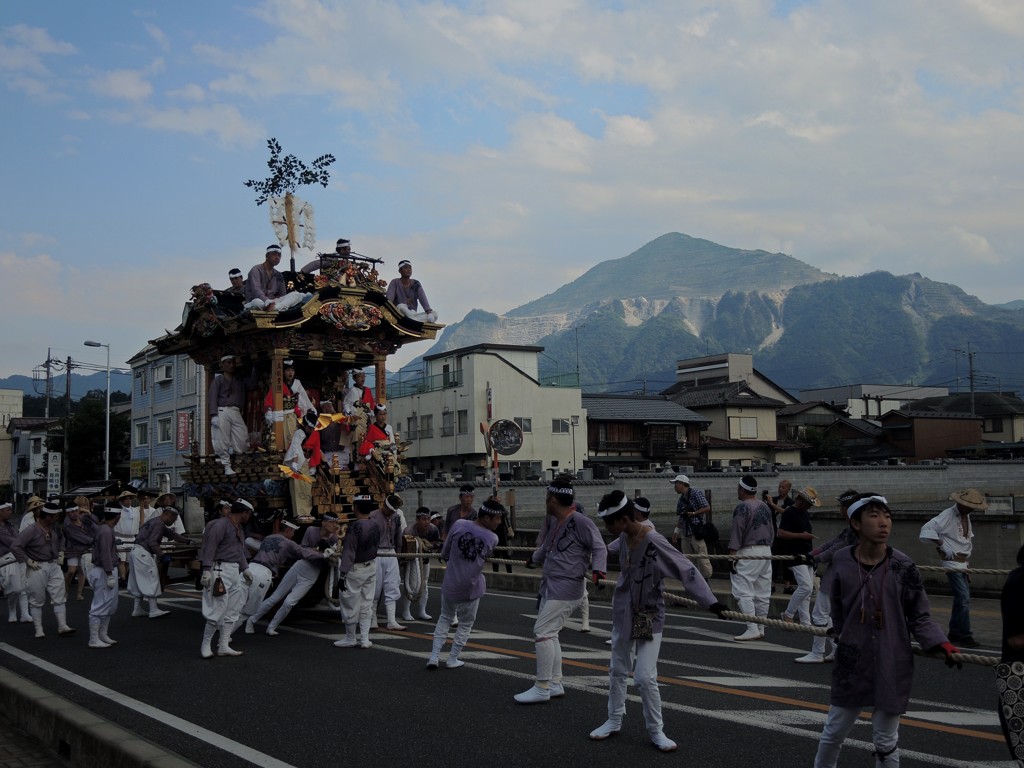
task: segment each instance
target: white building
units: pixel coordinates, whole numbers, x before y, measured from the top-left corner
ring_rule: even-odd
[[[193,441],[204,445],[207,422],[205,418],[205,370],[186,355],[161,355],[154,346],[149,345],[128,361],[132,370],[131,465],[130,478],[146,486],[180,488]]]
[[[13,454],[13,437],[8,433],[7,429],[12,419],[23,417],[23,408],[24,394],[21,390],[13,389],[0,389],[0,487],[11,484],[13,476],[12,458]]]
[[[581,404],[581,391],[574,376],[570,386],[560,386],[562,379],[540,382],[538,356],[543,347],[485,343],[425,356],[423,373],[414,379],[388,384],[389,418],[398,439],[412,442],[404,459],[408,473],[434,480],[460,475],[464,465],[472,464],[477,475],[485,474],[491,463],[481,429],[500,419],[514,420],[523,430],[523,446],[512,456],[499,456],[498,471],[512,479],[550,477],[550,472],[573,471],[583,467],[587,443],[586,414]]]
[[[47,439],[50,428],[61,425],[64,420],[60,418],[30,417],[14,417],[8,421],[5,432],[9,436],[12,455],[8,465],[11,476],[12,491],[15,497],[23,501],[29,496],[35,494],[45,497],[48,491],[60,492],[59,458],[54,466],[58,471],[54,478],[47,477],[48,460]],[[59,457],[59,453],[52,455]]]
[[[847,386],[813,389],[800,391],[800,399],[804,402],[820,401],[846,409],[851,419],[877,419],[892,410],[899,410],[903,405],[926,398],[946,397],[949,393],[946,387],[922,387],[910,385],[881,385],[857,384]]]

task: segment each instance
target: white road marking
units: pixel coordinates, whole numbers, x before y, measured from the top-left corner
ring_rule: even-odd
[[[987,726],[1000,728],[998,714],[994,712],[986,713],[945,712],[939,711],[925,711],[915,710],[906,712],[903,717],[920,720],[947,724],[960,727],[971,726]]]
[[[802,683],[795,681],[769,677],[727,676],[679,676],[679,679],[688,680],[735,688],[772,688],[785,687],[790,688],[803,687]]]
[[[5,643],[0,643],[0,650],[64,680],[158,722],[250,762],[262,768],[296,768],[291,765],[188,721],[156,708],[146,703],[120,693],[18,649]]]

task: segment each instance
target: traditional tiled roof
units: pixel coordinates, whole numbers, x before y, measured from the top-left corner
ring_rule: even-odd
[[[743,382],[706,385],[686,388],[678,388],[674,385],[662,392],[677,403],[690,409],[731,406],[780,408],[786,405],[783,401],[759,395]]]
[[[973,397],[975,414],[986,417],[1024,414],[1024,401],[1015,396],[992,392],[976,392]],[[971,413],[971,393],[957,393],[941,397],[924,398],[907,404],[907,408],[916,411],[927,411],[965,413]]]
[[[652,396],[601,394],[582,394],[582,405],[587,411],[589,421],[619,421],[671,423],[709,423],[708,419],[679,404],[659,395]]]

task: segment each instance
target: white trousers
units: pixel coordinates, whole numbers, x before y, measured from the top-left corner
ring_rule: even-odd
[[[824,576],[816,596],[811,614],[811,624],[815,627],[827,628],[832,626],[831,615],[831,602],[826,580]],[[811,653],[825,656],[828,638],[824,636],[814,636]]]
[[[290,567],[271,596],[263,600],[252,617],[253,621],[259,621],[276,604],[281,601],[282,605],[271,621],[271,627],[276,628],[287,616],[295,605],[305,596],[315,583],[319,575],[319,567],[305,560],[299,560]]]
[[[398,558],[388,555],[376,557],[376,568],[377,576],[373,604],[377,606],[383,594],[385,604],[397,602],[401,595],[401,579]],[[380,550],[379,555],[384,553]]]
[[[230,457],[231,453],[242,454],[248,450],[249,444],[249,433],[238,407],[219,407],[217,412],[218,426],[216,435],[217,439],[213,447],[218,459],[223,463],[230,463]]]
[[[797,565],[790,568],[797,586],[785,611],[786,615],[797,618],[800,623],[807,624],[811,622],[809,607],[810,599],[813,589],[813,571],[809,565]]]
[[[846,708],[832,705],[830,709],[824,726],[814,764],[814,768],[835,768],[843,742],[858,718],[863,707]],[[898,731],[900,715],[875,709],[872,713],[873,743],[876,749],[875,758],[875,768],[898,768],[900,763],[898,747]]]
[[[239,620],[240,611],[245,595],[242,580],[237,563],[222,563],[211,570],[213,580],[210,587],[204,589],[202,596],[202,612],[205,619],[210,622],[224,626],[232,625]],[[213,595],[213,585],[219,576],[227,589],[224,595],[217,596]]]
[[[9,598],[15,597],[25,590],[25,564],[14,562],[0,568],[0,587]]]
[[[745,560],[741,559],[736,561],[736,573],[731,574],[731,583],[732,593],[741,613],[767,618],[771,591],[771,560]],[[771,551],[769,546],[754,546],[739,549],[737,555],[771,556]],[[759,625],[748,622],[748,629],[759,629]]]
[[[377,572],[375,561],[371,560],[363,563],[354,564],[345,579],[345,588],[340,597],[340,612],[342,620],[346,627],[358,624],[361,620],[368,622],[373,612],[375,589],[377,578]]]
[[[250,563],[249,568],[253,580],[245,589],[245,598],[241,610],[241,614],[248,617],[256,613],[263,601],[273,581],[273,575],[269,568],[259,563]]]
[[[459,623],[450,650],[450,658],[457,658],[467,643],[476,617],[480,599],[461,601],[452,601],[442,593],[441,606],[441,612],[433,635],[432,656],[438,656],[446,640],[452,621],[457,619]]]
[[[136,546],[129,555],[130,567],[127,585],[128,592],[135,598],[158,598],[162,593],[158,564],[155,557],[141,546]]]
[[[106,618],[114,615],[118,606],[118,587],[116,569],[114,573],[115,583],[111,588],[107,586],[107,574],[100,566],[92,565],[88,573],[89,583],[93,590],[93,596],[89,612],[90,618]]]
[[[551,600],[542,598],[534,628],[536,659],[536,678],[538,682],[560,682],[562,677],[562,655],[558,636],[567,618],[582,603],[582,598],[574,600]]]
[[[26,588],[31,608],[42,608],[45,604],[48,593],[51,603],[55,606],[63,605],[66,601],[65,580],[60,566],[55,562],[40,563],[39,569],[26,568]]]
[[[657,662],[663,633],[655,633],[651,641],[631,639],[631,627],[622,628],[613,624],[609,673],[608,720],[620,724],[625,712],[627,684],[631,669],[641,698],[646,727],[650,734],[660,733],[663,729],[662,707],[657,678]],[[634,663],[634,646],[635,650],[635,668]]]

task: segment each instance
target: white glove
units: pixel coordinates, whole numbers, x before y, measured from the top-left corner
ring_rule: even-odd
[[[62,551],[58,553],[57,563],[60,567],[64,565],[65,553]]]
[[[246,569],[242,573],[241,575],[246,585],[251,585],[253,582],[253,577],[250,570]]]
[[[0,557],[0,567],[16,562],[16,559],[12,552]]]
[[[264,415],[265,421],[268,425],[273,423],[274,419],[273,418],[273,412],[271,409],[267,409]]]
[[[337,556],[337,552],[335,548],[329,547],[323,551],[323,556],[326,558],[331,558]]]
[[[205,589],[207,589],[211,587],[213,580],[211,571],[203,571],[200,581],[201,586]]]
[[[219,421],[217,416],[212,416],[210,422],[211,428],[219,428]]]
[[[316,467],[310,467],[309,472],[309,476],[312,477],[316,475]]]
[[[117,578],[114,574],[107,575],[106,584],[107,588],[112,588],[116,587],[117,583]]]
[[[40,564],[36,561],[29,559],[26,563],[27,567],[32,570],[40,570]]]

